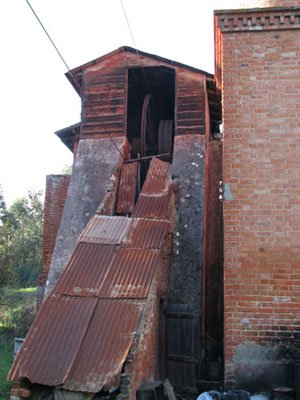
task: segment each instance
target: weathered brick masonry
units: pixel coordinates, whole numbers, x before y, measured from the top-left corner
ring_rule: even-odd
[[[226,5],[227,9],[234,8],[242,9],[243,8],[251,8],[260,7],[258,8],[265,7],[288,7],[295,6],[300,4],[299,0],[227,0]]]
[[[44,207],[43,243],[42,244],[42,269],[38,281],[39,289],[38,298],[38,302],[41,303],[51,262],[56,240],[57,233],[59,228],[64,207],[67,192],[70,180],[70,175],[48,175],[46,179],[46,187]]]
[[[299,360],[300,310],[300,203],[300,156],[299,137],[300,115],[300,7],[293,8],[228,11],[216,12],[216,59],[219,85],[223,93],[224,151],[224,282],[225,330],[225,379],[227,387],[238,386],[260,389],[282,384],[289,385],[293,384],[293,361]],[[273,5],[291,4],[291,2],[273,2]]]

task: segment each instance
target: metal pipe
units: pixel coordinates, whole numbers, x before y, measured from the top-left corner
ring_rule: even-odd
[[[154,158],[158,158],[163,157],[170,156],[170,153],[164,153],[160,154],[151,156],[147,156],[139,158],[132,159],[124,161],[124,163],[128,163],[139,162],[145,160],[151,159]]]

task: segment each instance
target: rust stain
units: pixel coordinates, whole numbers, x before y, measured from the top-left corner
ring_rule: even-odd
[[[70,390],[77,390],[95,393],[101,390],[104,386],[118,383],[120,371],[127,355],[136,332],[141,314],[141,305],[127,300],[101,300],[94,298],[83,298],[53,295],[48,298],[43,306],[43,310],[38,316],[33,324],[9,374],[9,379],[15,381],[26,378],[35,383],[50,386],[62,386]]]
[[[79,238],[79,242],[85,242],[101,244],[120,244],[129,227],[131,223],[131,218],[111,216],[95,215],[91,220]]]
[[[169,185],[169,167],[167,163],[154,159],[151,163],[149,171],[151,179],[147,181],[132,214],[137,217],[142,216],[150,219],[118,217],[95,215],[81,235],[76,248],[62,276],[49,297],[42,306],[13,365],[8,378],[14,381],[26,379],[33,383],[51,386],[61,386],[69,390],[96,393],[103,388],[107,389],[119,383],[121,369],[136,333],[144,304],[142,300],[147,297],[156,268],[161,259],[161,250],[169,230],[168,213],[170,196]]]
[[[140,305],[128,300],[102,300],[98,302],[88,331],[85,337],[78,355],[66,382],[64,386],[67,390],[84,391],[94,393],[98,392],[104,387],[118,386],[121,369],[130,348],[138,327],[138,323],[141,315],[141,309]]]
[[[157,266],[160,255],[158,250],[144,249],[120,248],[113,261],[110,269],[103,284],[97,294],[99,297],[106,298],[146,298],[151,284],[153,275]]]
[[[157,158],[153,158],[150,165],[147,175],[146,179],[142,188],[141,194],[146,195],[154,196],[155,195],[161,195],[167,193],[169,185],[170,179],[170,163],[162,161]]]
[[[124,164],[121,171],[121,175],[118,192],[117,208],[116,209],[117,214],[131,214],[134,208],[135,202],[136,202],[137,186],[138,166],[138,162],[134,162],[136,163]]]
[[[157,219],[161,219],[165,220],[168,219],[170,195],[169,193],[159,196],[145,196],[141,194],[135,207],[133,212],[132,217],[136,218],[138,217],[142,218]]]
[[[143,186],[142,190],[132,214],[133,218],[139,217],[153,219],[167,219],[168,217],[170,197],[170,170],[169,172],[170,163],[162,161],[156,158],[153,158],[150,165],[145,182]]]
[[[116,245],[105,245],[90,243],[86,243],[80,242],[77,246],[66,268],[54,289],[54,292],[79,296],[95,296],[106,277],[108,271],[116,253],[117,248]]]
[[[52,386],[57,386],[63,384],[78,353],[87,330],[98,300],[94,298],[87,298],[69,297],[58,295],[52,295],[47,298],[29,331],[27,336],[15,360],[12,368],[8,376],[9,380],[16,381],[26,378],[35,383]]]
[[[150,219],[134,218],[129,230],[121,245],[123,247],[139,248],[143,249],[150,248],[160,248],[163,244],[165,237],[168,232],[170,225],[169,221],[154,220]]]

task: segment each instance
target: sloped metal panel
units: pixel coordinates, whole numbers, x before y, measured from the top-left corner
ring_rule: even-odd
[[[95,215],[91,220],[81,235],[78,241],[85,242],[101,244],[120,244],[129,227],[131,223],[131,218],[111,216]]]
[[[97,295],[102,298],[146,298],[151,284],[153,275],[160,256],[158,250],[146,249],[142,249],[120,248],[115,257],[104,282]]]
[[[151,220],[135,218],[137,219],[134,219],[126,236],[122,242],[121,246],[124,247],[139,248],[143,249],[150,248],[160,248],[163,244],[167,233],[170,228],[170,223],[166,221],[156,220]]]
[[[133,302],[126,300],[100,300],[96,309],[90,326],[82,345],[81,350],[75,362],[64,387],[69,390],[82,391],[95,393],[100,391],[104,387],[118,386],[121,369],[130,348],[138,327],[138,323],[141,315],[141,309],[139,305]]]
[[[169,171],[170,163],[162,161],[156,158],[153,158],[148,171],[146,179],[136,205],[132,214],[133,218],[139,217],[153,219],[167,219],[168,215],[170,198],[169,182]]]
[[[105,245],[90,243],[78,243],[78,244],[69,262],[67,267],[57,285],[55,286],[54,291],[60,293],[79,296],[95,296],[104,281],[108,271],[116,253],[116,245]]]
[[[16,358],[12,368],[9,374],[9,380],[16,381],[25,378],[29,379],[32,383],[36,383],[51,386],[55,386],[62,385],[66,379],[80,349],[98,300],[94,298],[86,298],[70,297],[58,295],[50,295],[43,305],[28,334]]]
[[[167,193],[163,195],[157,196],[145,196],[141,194],[135,207],[132,216],[134,218],[141,217],[139,218],[160,219],[164,220],[168,219],[168,215],[170,198],[170,194]]]
[[[122,167],[118,193],[117,207],[116,210],[117,214],[131,214],[134,208],[136,200],[137,188],[138,167],[138,163],[137,162],[133,163],[124,164]]]
[[[141,192],[144,195],[151,195],[167,193],[169,184],[169,171],[170,163],[162,161],[157,158],[153,158],[151,162],[149,170]]]

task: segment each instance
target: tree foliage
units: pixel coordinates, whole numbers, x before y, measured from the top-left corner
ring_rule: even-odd
[[[41,251],[42,229],[43,207],[41,200],[41,192],[29,192],[27,197],[18,199],[7,209],[2,193],[0,192],[0,286],[9,285],[20,287],[27,287],[35,284],[41,267]]]

